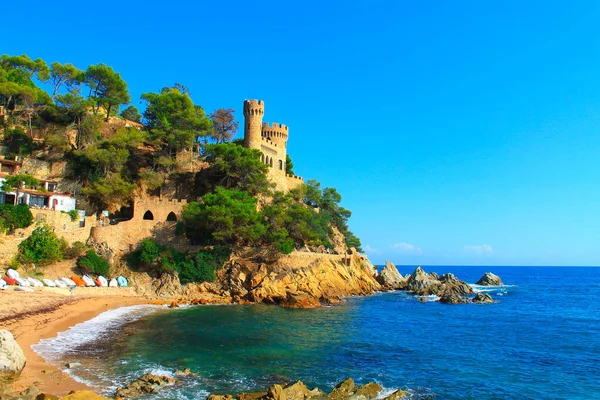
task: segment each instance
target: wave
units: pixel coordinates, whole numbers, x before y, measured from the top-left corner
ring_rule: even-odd
[[[132,322],[159,309],[163,309],[165,306],[151,305],[134,305],[107,311],[87,321],[78,324],[63,332],[59,332],[56,337],[40,340],[37,344],[30,346],[33,350],[45,359],[49,361],[58,361],[66,355],[77,353],[73,350],[80,346],[94,342],[100,337],[114,330],[127,323]]]
[[[498,285],[494,286],[486,285],[468,284],[473,290],[476,293],[480,293],[480,292],[484,293],[489,292],[499,292],[503,294],[509,293],[507,288],[515,287],[517,285]]]

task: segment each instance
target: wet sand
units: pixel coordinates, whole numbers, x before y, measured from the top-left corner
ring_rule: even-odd
[[[6,329],[12,332],[16,340],[23,350],[28,361],[21,374],[11,385],[15,390],[20,391],[34,385],[45,393],[63,395],[72,390],[90,389],[85,385],[76,381],[56,367],[48,363],[31,349],[31,345],[37,344],[41,339],[51,338],[77,324],[93,318],[105,311],[131,305],[153,303],[149,300],[135,295],[135,291],[130,288],[76,288],[73,295],[66,289],[36,288],[36,292],[16,292],[12,288],[0,292],[0,329]]]

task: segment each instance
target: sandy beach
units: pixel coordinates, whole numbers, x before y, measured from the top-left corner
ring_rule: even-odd
[[[91,319],[105,311],[120,307],[153,302],[145,298],[137,296],[132,288],[76,288],[73,295],[66,289],[36,288],[36,292],[16,292],[12,288],[0,292],[0,329],[6,329],[12,332],[16,340],[23,350],[27,359],[27,364],[19,377],[10,386],[19,391],[34,385],[44,392],[59,395],[67,394],[71,390],[90,389],[85,385],[76,381],[56,367],[49,364],[31,349],[31,345],[38,343],[41,339],[51,338],[77,324]]]

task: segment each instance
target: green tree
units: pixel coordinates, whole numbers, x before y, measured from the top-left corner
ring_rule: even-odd
[[[122,104],[130,103],[130,97],[126,82],[121,78],[120,74],[115,72],[112,68],[104,64],[89,66],[85,74],[85,83],[89,86],[90,90],[89,98],[93,101],[96,106],[94,110],[96,114],[101,106],[105,108],[106,112],[106,121],[108,121],[113,108],[117,108]]]
[[[58,62],[53,62],[51,66],[46,83],[50,84],[53,88],[52,95],[52,99],[55,100],[61,87],[65,87],[69,90],[73,89],[76,85],[80,84],[85,78],[85,72],[68,63],[64,65]]]
[[[92,182],[82,190],[82,193],[87,196],[90,203],[100,210],[105,210],[114,211],[118,209],[124,204],[129,204],[134,191],[138,186],[128,182],[116,173],[115,175],[104,177]]]
[[[286,174],[293,176],[295,176],[293,169],[294,165],[290,156],[288,155],[290,154],[286,154]]]
[[[235,119],[234,114],[235,110],[231,109],[219,109],[210,115],[213,124],[213,128],[210,137],[218,144],[227,142],[232,140],[238,130],[239,124]]]
[[[269,167],[260,161],[260,151],[255,149],[250,149],[231,143],[207,145],[205,149],[206,161],[211,165],[197,174],[196,182],[200,192],[212,191],[216,187],[222,187],[230,189],[235,189],[248,192],[251,195],[264,194],[268,194],[272,185],[269,182],[266,175]]]
[[[47,265],[60,260],[63,258],[63,246],[61,241],[57,236],[46,224],[35,229],[29,237],[19,244],[19,252],[17,256],[19,262],[26,264],[31,263],[39,265]]]
[[[20,128],[17,127],[9,131],[8,129],[4,131],[2,142],[4,146],[7,157],[14,160],[18,156],[22,156],[31,154],[33,150],[33,140]]]
[[[84,272],[90,274],[101,275],[105,275],[109,272],[110,265],[104,258],[99,255],[93,250],[88,250],[85,255],[79,258],[77,262],[77,266]]]
[[[131,121],[138,122],[138,124],[141,120],[142,116],[139,112],[139,111],[135,106],[131,105],[130,105],[122,111],[120,115],[124,118]]]
[[[7,176],[1,186],[0,190],[7,192],[15,191],[16,195],[15,198],[15,202],[20,196],[21,190],[25,187],[32,187],[37,186],[41,183],[38,179],[28,174],[18,174]]]
[[[256,210],[257,200],[245,192],[219,187],[213,192],[202,197],[202,202],[193,202],[184,206],[182,219],[184,223],[186,235],[192,242],[198,244],[211,243],[248,244],[257,243],[265,234],[267,228],[260,213]]]
[[[165,146],[168,153],[175,152],[185,148],[191,148],[198,138],[207,136],[210,132],[212,127],[211,120],[206,116],[202,107],[194,105],[188,93],[177,87],[162,89],[160,93],[144,93],[141,98],[146,101],[147,105],[144,115],[152,139],[159,145]]]

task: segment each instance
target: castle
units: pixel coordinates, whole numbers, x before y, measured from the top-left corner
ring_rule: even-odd
[[[303,184],[303,179],[293,175],[286,174],[286,151],[288,136],[288,127],[282,124],[262,122],[264,111],[264,102],[261,100],[245,100],[243,106],[244,120],[244,144],[247,148],[260,150],[262,154],[261,161],[269,166],[268,176],[269,180],[275,184],[276,190],[287,192],[292,189]]]

